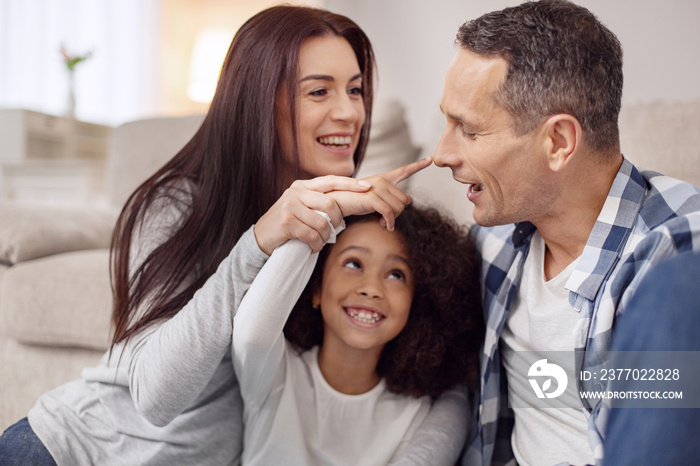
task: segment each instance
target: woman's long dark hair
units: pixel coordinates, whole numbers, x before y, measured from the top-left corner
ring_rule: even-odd
[[[174,316],[215,271],[245,231],[272,206],[285,189],[284,161],[275,123],[275,99],[282,86],[286,86],[295,144],[294,157],[297,177],[299,177],[299,155],[296,149],[296,103],[299,49],[307,38],[329,35],[342,36],[348,41],[355,53],[363,78],[365,118],[354,160],[356,168],[363,158],[368,139],[373,93],[374,57],[369,40],[361,29],[346,17],[318,9],[290,6],[278,6],[260,12],[245,23],[234,37],[223,65],[216,92],[207,115],[198,131],[182,150],[137,189],[125,204],[113,234],[110,259],[114,299],[113,308],[114,344],[125,340],[153,322]],[[189,201],[182,220],[169,238],[156,248],[132,271],[129,266],[132,241],[145,213],[156,199],[172,195],[174,188],[189,185],[195,186],[187,195]],[[147,301],[149,308],[135,321],[134,312]]]

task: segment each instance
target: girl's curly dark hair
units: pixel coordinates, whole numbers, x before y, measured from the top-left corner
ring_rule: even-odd
[[[407,324],[401,333],[384,347],[377,369],[379,375],[384,377],[388,388],[395,393],[418,397],[425,395],[435,397],[458,384],[465,384],[472,389],[478,378],[478,355],[482,343],[484,331],[479,285],[479,262],[474,244],[465,230],[433,209],[408,206],[396,220],[395,230],[402,235],[414,278],[414,294]],[[326,260],[330,248],[326,247],[321,253],[311,279],[294,308],[284,329],[285,337],[302,352],[322,343],[324,326],[321,312],[312,306],[312,294],[320,287]],[[376,221],[381,217],[377,214],[345,218],[347,226],[359,222]]]

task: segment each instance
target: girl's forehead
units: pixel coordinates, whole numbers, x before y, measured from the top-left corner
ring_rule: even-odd
[[[331,254],[340,254],[342,251],[350,249],[358,249],[369,254],[388,254],[386,253],[398,254],[407,257],[405,240],[401,233],[394,231],[389,231],[379,223],[379,219],[371,219],[354,222],[347,226],[345,230],[339,234],[336,242],[331,250]]]

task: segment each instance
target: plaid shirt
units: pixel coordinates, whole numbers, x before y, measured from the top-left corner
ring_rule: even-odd
[[[575,269],[566,284],[570,303],[580,315],[574,331],[574,348],[576,373],[582,370],[598,371],[603,367],[605,352],[610,347],[615,317],[623,312],[641,279],[651,267],[664,258],[689,250],[700,250],[700,188],[650,171],[641,172],[625,158],[620,168]],[[512,299],[521,280],[523,267],[535,228],[530,222],[486,228],[475,226],[472,230],[482,256],[482,288],[487,327],[481,363],[481,390],[468,449],[463,460],[464,465],[504,464],[513,458],[510,439],[514,422],[513,411],[508,408],[507,383],[499,348],[499,338],[507,318]],[[581,399],[588,414],[589,439],[597,464],[602,460],[604,431],[609,411],[607,401]],[[601,389],[599,380],[577,381],[581,390]]]

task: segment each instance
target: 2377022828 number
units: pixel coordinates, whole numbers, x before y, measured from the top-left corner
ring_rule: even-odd
[[[643,381],[676,381],[680,379],[680,373],[679,369],[638,369],[601,369],[599,380],[604,381],[626,380]]]

